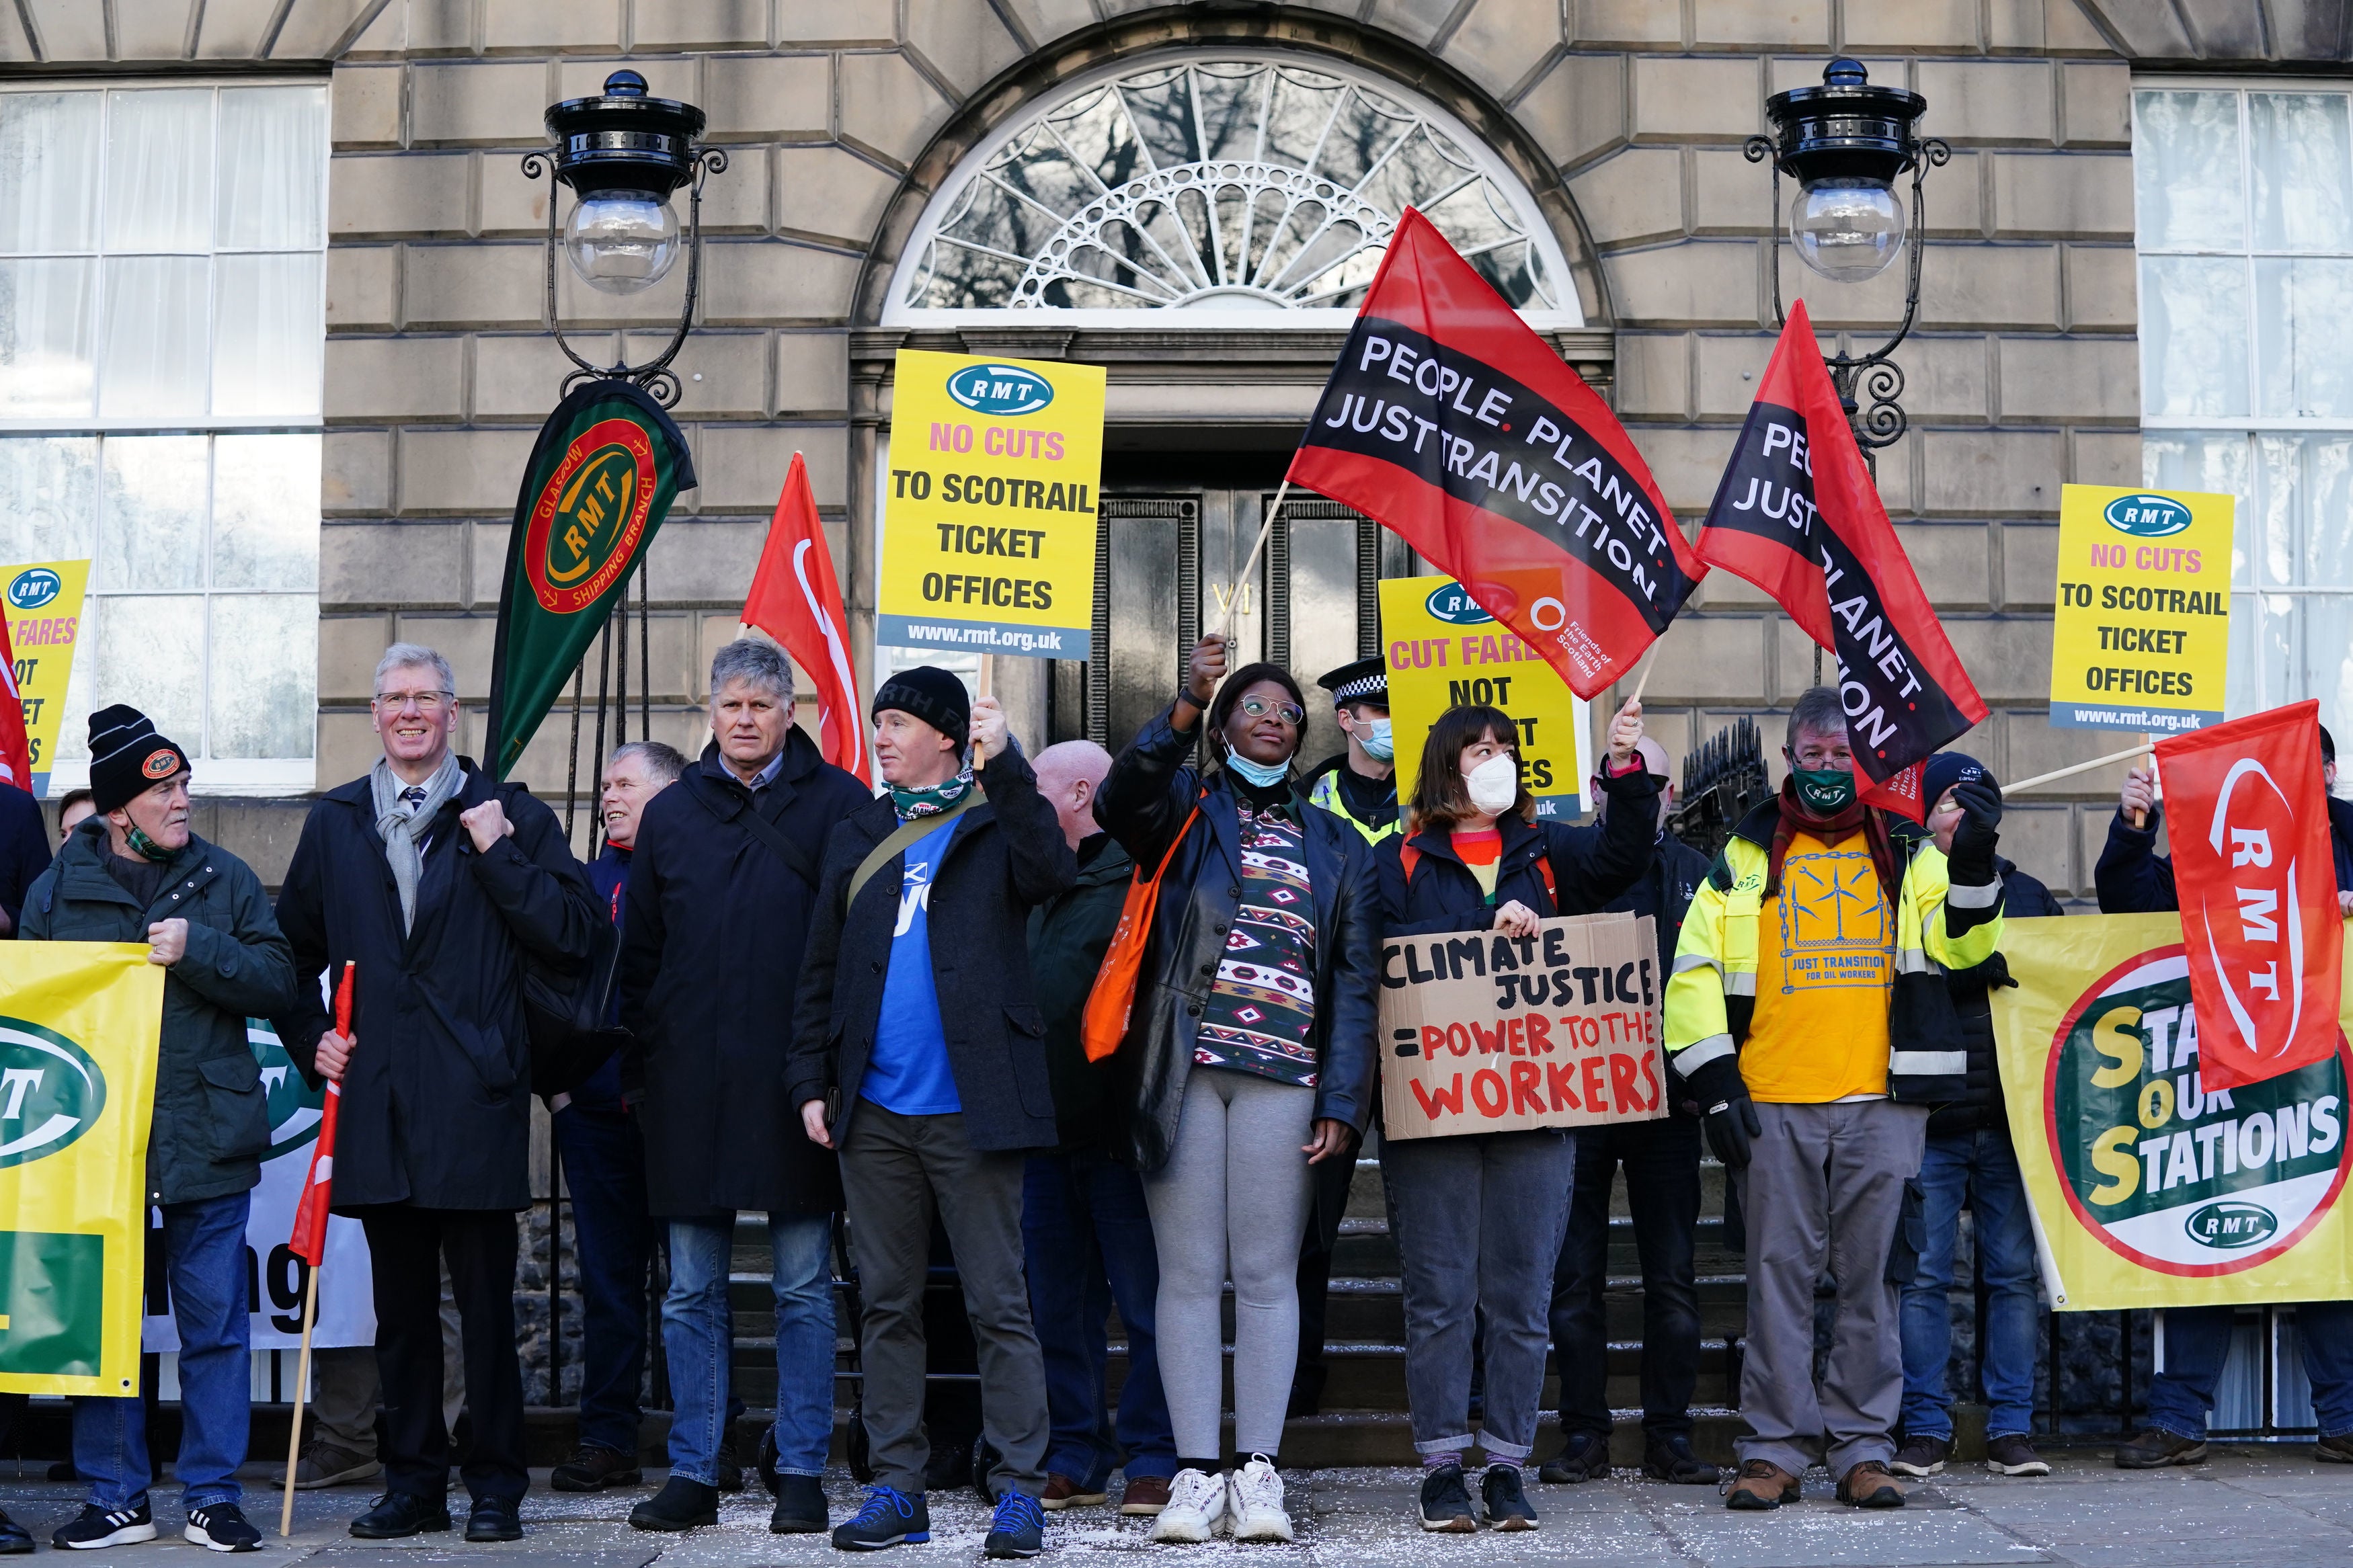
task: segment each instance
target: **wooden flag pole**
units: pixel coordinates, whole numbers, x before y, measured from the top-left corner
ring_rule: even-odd
[[[1657,650],[1655,641],[1652,648],[1647,652],[1634,688],[1628,701],[1639,706],[1650,678],[1657,663]]]
[[[2125,762],[2154,752],[2154,742],[2146,742],[2134,748],[2055,770],[2003,786],[2003,793],[2007,795],[2051,783],[2120,762]]]
[[[305,1298],[296,1386],[290,1426],[280,1527],[281,1538],[290,1538],[295,1496],[296,1468],[299,1461],[303,1414],[306,1399],[321,1265],[310,1268]]]
[[[1229,643],[1232,626],[1238,610],[1240,595],[1250,578],[1271,533],[1272,526],[1286,499],[1292,482],[1286,478],[1280,486],[1276,497],[1268,510],[1252,547],[1241,569],[1232,581],[1218,633]]]

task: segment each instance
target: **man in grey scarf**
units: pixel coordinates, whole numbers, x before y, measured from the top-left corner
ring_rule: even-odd
[[[518,1504],[529,1482],[522,1450],[522,1401],[512,1301],[518,1241],[514,1213],[529,1205],[530,1055],[522,994],[525,963],[570,973],[586,959],[602,910],[553,813],[519,784],[499,784],[453,751],[461,712],[450,666],[432,649],[401,643],[387,650],[376,672],[372,716],[384,752],[368,774],[326,793],[312,809],[288,871],[277,912],[294,953],[300,994],[293,1015],[276,1020],[290,1054],[311,1079],[343,1085],[332,1207],[364,1221],[371,1253],[385,1434],[380,1447],[388,1495],[350,1527],[362,1539],[388,1539],[451,1528],[446,1498],[449,1447],[442,1413],[441,1261],[461,1319],[466,1390],[474,1438],[463,1477],[473,1500],[468,1540],[518,1539]],[[353,1028],[340,1034],[321,1002],[319,980],[350,960],[356,963]]]

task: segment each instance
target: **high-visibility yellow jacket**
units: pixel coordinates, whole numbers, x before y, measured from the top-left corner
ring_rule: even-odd
[[[1992,955],[2002,928],[2002,885],[1998,875],[1984,886],[1954,884],[1947,858],[1922,828],[1898,818],[1891,823],[1891,837],[1901,870],[1895,976],[1890,997],[1889,1094],[1897,1100],[1934,1103],[1959,1099],[1966,1091],[1967,1052],[1942,971],[1976,965]],[[1700,888],[1685,917],[1664,1003],[1664,1036],[1670,1061],[1685,1079],[1710,1062],[1736,1055],[1749,1028],[1754,1010],[1758,964],[1758,928],[1778,803],[1769,800],[1742,820]]]

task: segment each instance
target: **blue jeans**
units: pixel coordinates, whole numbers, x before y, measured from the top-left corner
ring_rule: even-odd
[[[579,1438],[583,1444],[635,1457],[641,1418],[639,1394],[646,1348],[646,1306],[649,1267],[657,1238],[657,1224],[648,1218],[643,1143],[637,1121],[616,1109],[575,1103],[554,1115],[554,1128],[572,1202],[584,1314],[582,1377],[579,1399]]]
[[[2039,1304],[2037,1268],[2025,1192],[2009,1135],[2002,1130],[1981,1131],[1926,1138],[1919,1179],[1924,1194],[1925,1242],[1916,1274],[1902,1289],[1901,1315],[1904,1384],[1901,1419],[1905,1436],[1952,1439],[1952,1394],[1947,1381],[1952,1333],[1949,1299],[1960,1210],[1965,1195],[1975,1219],[1976,1245],[1989,1294],[1980,1353],[1980,1373],[1989,1408],[1987,1436],[2024,1436],[2031,1430]]]
[[[241,1490],[234,1473],[248,1457],[251,1373],[246,1237],[250,1194],[239,1194],[162,1207],[162,1234],[148,1244],[163,1247],[172,1309],[182,1346],[178,1358],[183,1429],[175,1471],[186,1510],[240,1500]],[[90,1485],[89,1502],[108,1511],[135,1508],[148,1492],[151,1470],[142,1400],[131,1397],[76,1396],[71,1403],[74,1468]]]
[[[2229,1349],[2236,1310],[2224,1306],[2166,1310],[2163,1372],[2153,1378],[2148,1399],[2148,1425],[2182,1436],[2203,1437]],[[2296,1307],[2297,1325],[2319,1433],[2325,1437],[2353,1434],[2353,1301],[2300,1303]]]
[[[662,1330],[675,1410],[668,1446],[673,1477],[715,1485],[717,1454],[728,1428],[744,1409],[731,1394],[732,1312],[728,1297],[733,1216],[670,1220],[670,1281],[662,1306]],[[778,1214],[769,1215],[776,1329],[777,1469],[786,1474],[822,1476],[832,1433],[836,1331],[829,1266],[830,1216]]]
[[[1023,1237],[1032,1321],[1043,1357],[1051,1433],[1045,1468],[1082,1482],[1084,1491],[1099,1490],[1119,1463],[1128,1477],[1173,1477],[1177,1467],[1173,1433],[1157,1365],[1154,1322],[1158,1283],[1156,1249],[1139,1176],[1100,1153],[1032,1155],[1026,1163],[1023,1194]],[[1107,1316],[1115,1302],[1128,1339],[1128,1372],[1116,1409],[1116,1445],[1107,1440]]]

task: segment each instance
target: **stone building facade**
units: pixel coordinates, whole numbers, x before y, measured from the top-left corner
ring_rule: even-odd
[[[1899,353],[1911,434],[1878,459],[1886,505],[1993,717],[1966,745],[2015,779],[2114,749],[2116,737],[2045,722],[2059,486],[2154,482],[2142,432],[2144,309],[2137,285],[2134,90],[2165,81],[2279,82],[2344,75],[2353,28],[2339,0],[21,0],[0,7],[0,89],[285,82],[325,85],[323,346],[316,413],[284,427],[317,434],[315,690],[266,700],[315,704],[315,748],[270,785],[200,797],[198,827],[277,877],[291,849],[306,792],[361,773],[375,752],[366,710],[375,658],[395,638],[433,644],[454,662],[478,752],[508,521],[528,449],[568,367],[550,335],[543,272],[550,187],[521,172],[551,101],[591,93],[621,65],[703,110],[730,165],[705,186],[703,285],[677,410],[699,472],[653,547],[629,680],[657,737],[699,749],[709,655],[730,637],[791,454],[805,454],[851,609],[861,683],[893,655],[871,647],[879,486],[891,435],[892,354],[904,345],[1104,363],[1111,406],[1099,642],[1134,668],[1091,700],[1083,669],[1002,659],[997,682],[1031,742],[1088,731],[1163,699],[1208,595],[1246,545],[1345,331],[1345,298],[1229,300],[1198,278],[1158,308],[1009,309],[987,275],[944,286],[928,247],[970,223],[983,169],[1090,91],[1194,67],[1193,82],[1308,80],[1430,131],[1479,185],[1532,322],[1618,409],[1687,530],[1704,512],[1775,338],[1769,179],[1741,154],[1771,92],[1815,81],[1837,52],[1926,97],[1923,132],[1950,142],[1953,162],[1929,175],[1918,325]],[[1665,637],[1646,693],[1651,724],[1678,754],[1740,715],[1780,710],[1810,681],[1812,650],[1769,601],[1718,573]],[[1310,678],[1368,643],[1363,577],[1410,565],[1329,503],[1305,505],[1249,633]],[[2094,773],[2012,802],[2004,849],[2059,890],[2086,899],[2114,780]],[[595,294],[558,265],[555,310],[584,353],[642,357],[676,320],[685,268],[636,297]],[[1902,268],[1859,287],[1823,283],[1784,254],[1778,276],[1832,344],[1869,346],[1902,312]],[[592,731],[571,760],[560,710],[516,771],[549,795],[594,770]],[[239,700],[236,646],[207,643],[216,703]],[[1004,232],[1070,236],[1086,225],[1049,205]],[[2264,700],[2337,694],[2290,672]],[[68,719],[121,695],[90,676]],[[2342,505],[2312,511],[2312,535],[2344,536]],[[0,437],[76,426],[0,416]]]
[[[1094,360],[1111,366],[1111,489],[1166,489],[1169,470],[1262,492],[1310,406],[1339,331],[1329,321],[1187,329],[1176,311],[1129,311],[1135,324],[1003,320],[894,321],[890,295],[912,241],[969,152],[1071,82],[1168,59],[1280,59],[1389,83],[1398,102],[1435,110],[1477,139],[1491,174],[1532,205],[1566,271],[1554,340],[1617,405],[1687,528],[1696,525],[1771,343],[1767,180],[1740,152],[1771,91],[1814,80],[1835,51],[1926,96],[1926,131],[1953,143],[1953,163],[1930,176],[1919,324],[1900,354],[1913,432],[1879,462],[1887,504],[1995,717],[1968,743],[2012,777],[2098,752],[2107,736],[2052,731],[2042,720],[2059,484],[2140,482],[2131,101],[2135,70],[2327,68],[2345,54],[2341,6],[2221,0],[1330,0],[1305,5],[1046,0],[30,0],[0,11],[0,51],[13,73],[323,74],[330,89],[315,780],[324,786],[359,772],[374,751],[364,710],[375,655],[396,637],[439,646],[458,667],[477,744],[507,522],[524,456],[566,368],[549,335],[541,284],[548,187],[520,172],[550,100],[586,93],[625,61],[660,92],[702,104],[732,166],[705,190],[706,274],[679,409],[702,484],[681,499],[650,558],[653,731],[691,748],[708,652],[728,637],[789,456],[805,452],[856,617],[871,626],[877,453],[888,437],[890,353],[905,342]],[[1719,574],[1664,642],[1648,701],[1671,746],[1689,745],[1737,713],[1784,705],[1810,677],[1810,648],[1757,593]],[[2094,776],[2019,810],[2005,838],[2055,885],[2085,890],[2106,784]],[[592,293],[559,267],[557,309],[591,357],[659,341],[681,279],[623,300]],[[1824,284],[1784,257],[1783,287],[1804,296],[1827,341],[1869,342],[1900,310],[1901,268],[1861,287]],[[216,806],[224,837],[277,860],[291,842],[265,803]],[[545,792],[561,789],[566,726],[551,721],[520,772]],[[1054,727],[1042,668],[1002,677],[1033,734]]]

